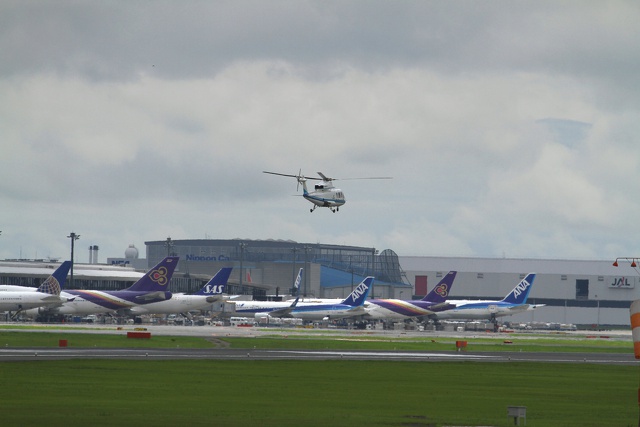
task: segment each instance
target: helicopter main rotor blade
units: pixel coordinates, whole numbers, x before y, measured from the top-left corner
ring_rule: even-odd
[[[354,180],[377,179],[393,179],[393,177],[354,177],[352,178],[335,178],[332,180]]]
[[[306,179],[315,180],[322,179],[319,177],[310,177],[299,175],[287,174],[272,172],[267,171],[263,171],[263,173],[281,176],[298,178],[298,179],[302,178]]]

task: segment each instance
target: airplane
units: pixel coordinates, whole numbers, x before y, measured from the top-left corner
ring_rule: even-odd
[[[447,300],[448,303],[455,305],[455,308],[431,314],[429,318],[435,321],[446,319],[466,320],[479,319],[487,319],[494,323],[494,328],[497,329],[497,317],[507,316],[533,310],[542,306],[544,304],[532,305],[526,303],[529,294],[534,282],[536,273],[528,273],[524,279],[520,281],[508,295],[500,301],[490,300]]]
[[[278,317],[291,317],[304,320],[333,320],[361,316],[366,313],[364,303],[373,285],[373,277],[369,276],[362,281],[343,301],[335,303],[299,303],[295,301],[290,310],[285,316]],[[273,311],[269,312],[256,313],[255,318],[259,319],[265,316],[269,316],[274,317]]]
[[[134,306],[129,310],[132,315],[149,314],[172,314],[187,313],[193,310],[201,310],[211,306],[215,302],[222,300],[223,293],[232,270],[231,266],[220,269],[202,288],[192,295],[187,295],[183,293],[174,293],[171,299],[147,304]]]
[[[449,309],[456,307],[445,299],[449,294],[457,273],[456,271],[449,271],[431,291],[423,299],[419,300],[381,299],[374,299],[367,301],[367,305],[365,319],[403,319],[426,316]]]
[[[0,312],[6,311],[17,312],[11,317],[15,317],[22,312],[26,310],[51,305],[60,304],[67,300],[61,297],[61,290],[71,266],[71,261],[64,261],[38,288],[7,285],[3,285],[0,291]]]
[[[140,304],[147,304],[171,299],[172,293],[166,290],[180,258],[172,256],[165,258],[131,286],[123,290],[115,291],[81,290],[67,290],[62,292],[62,296],[74,299],[57,306],[43,307],[24,311],[29,315],[33,316],[40,315],[83,315],[105,313],[118,313],[125,314],[133,307]]]
[[[338,180],[338,178],[331,178],[326,176],[321,172],[317,172],[319,177],[309,177],[302,175],[301,170],[297,175],[277,173],[275,172],[263,171],[263,173],[281,176],[297,178],[298,184],[297,190],[302,183],[303,188],[303,192],[302,196],[314,205],[310,210],[311,213],[318,207],[327,207],[334,213],[338,211],[340,207],[346,203],[346,200],[343,191],[333,185],[333,181]],[[306,183],[309,179],[318,181],[314,186],[314,191],[309,192]],[[391,179],[391,177],[366,177],[362,178],[343,178],[340,180],[371,179]]]
[[[236,313],[241,314],[246,313],[255,314],[259,312],[277,312],[280,310],[286,310],[297,304],[299,297],[298,291],[302,276],[303,268],[300,268],[294,284],[297,296],[293,303],[288,301],[283,302],[281,301],[226,301],[231,304],[234,304]]]

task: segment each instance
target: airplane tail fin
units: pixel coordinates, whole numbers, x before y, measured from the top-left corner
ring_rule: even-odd
[[[342,301],[342,304],[348,305],[356,307],[362,305],[366,299],[373,284],[374,277],[369,276],[362,281],[345,300]]]
[[[301,282],[303,270],[303,268],[300,268],[296,279],[294,283],[294,287],[296,290],[296,295],[299,295],[299,287]]]
[[[529,273],[524,279],[519,282],[516,287],[501,301],[514,304],[525,304],[532,286],[535,279],[536,273]]]
[[[170,256],[165,258],[153,268],[149,270],[146,274],[130,287],[125,290],[130,291],[142,292],[161,291],[166,291],[173,273],[179,261],[179,257],[175,256]]]
[[[448,297],[457,273],[457,271],[449,271],[441,280],[422,300],[423,301],[438,303],[442,303],[446,301],[447,297]]]
[[[37,289],[38,292],[54,295],[60,295],[61,290],[64,286],[67,276],[71,266],[71,261],[64,261]]]
[[[224,267],[219,270],[201,289],[197,291],[194,295],[214,295],[223,294],[232,270],[232,267]]]

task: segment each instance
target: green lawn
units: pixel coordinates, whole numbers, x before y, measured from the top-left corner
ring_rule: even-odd
[[[4,425],[124,426],[155,425],[284,426],[406,426],[482,425],[503,426],[514,425],[506,416],[506,407],[510,405],[527,405],[527,426],[629,426],[637,424],[638,412],[637,397],[638,367],[619,366],[523,363],[331,361],[154,361],[76,360],[9,362],[0,363],[0,408]]]

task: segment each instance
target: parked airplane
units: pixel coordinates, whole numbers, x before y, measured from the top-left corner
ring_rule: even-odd
[[[456,307],[446,301],[457,273],[456,271],[449,271],[442,279],[422,300],[379,299],[374,299],[367,301],[366,315],[365,319],[402,319],[426,316],[449,309]]]
[[[286,317],[299,318],[305,320],[334,320],[361,316],[366,313],[364,303],[372,286],[374,277],[367,277],[359,284],[347,298],[340,302],[336,303],[299,303],[295,301],[290,308],[283,314],[275,310],[266,310],[259,311],[259,307],[254,311],[256,319],[262,319],[266,317]]]
[[[32,309],[45,306],[59,304],[68,300],[60,297],[61,290],[71,266],[71,261],[64,261],[38,288],[17,286],[3,285],[0,291],[0,312],[7,311],[15,312],[14,317],[24,310]]]
[[[293,303],[288,301],[228,301],[228,303],[235,304],[235,311],[239,314],[254,314],[262,312],[275,312],[281,310],[286,310],[297,304],[299,297],[298,291],[302,276],[303,268],[300,268],[293,287],[296,289],[297,296]]]
[[[459,320],[486,319],[497,325],[496,318],[520,313],[526,311],[535,309],[544,305],[531,305],[526,303],[529,294],[535,279],[535,273],[529,273],[524,279],[520,281],[510,293],[503,299],[499,301],[491,300],[447,300],[447,302],[455,305],[455,308],[432,314],[428,317],[434,320],[453,319]]]
[[[122,314],[138,304],[147,304],[171,299],[172,294],[167,288],[180,257],[166,257],[129,288],[117,291],[79,290],[69,290],[61,292],[63,296],[74,299],[58,306],[44,307],[25,311],[29,315],[34,316],[38,314],[47,315],[80,315],[121,312]]]
[[[194,310],[201,310],[211,306],[215,302],[222,300],[222,294],[224,293],[232,268],[226,267],[221,269],[198,291],[190,296],[183,293],[174,293],[171,299],[132,307],[130,311],[132,315],[149,314],[174,314],[187,313]]]

